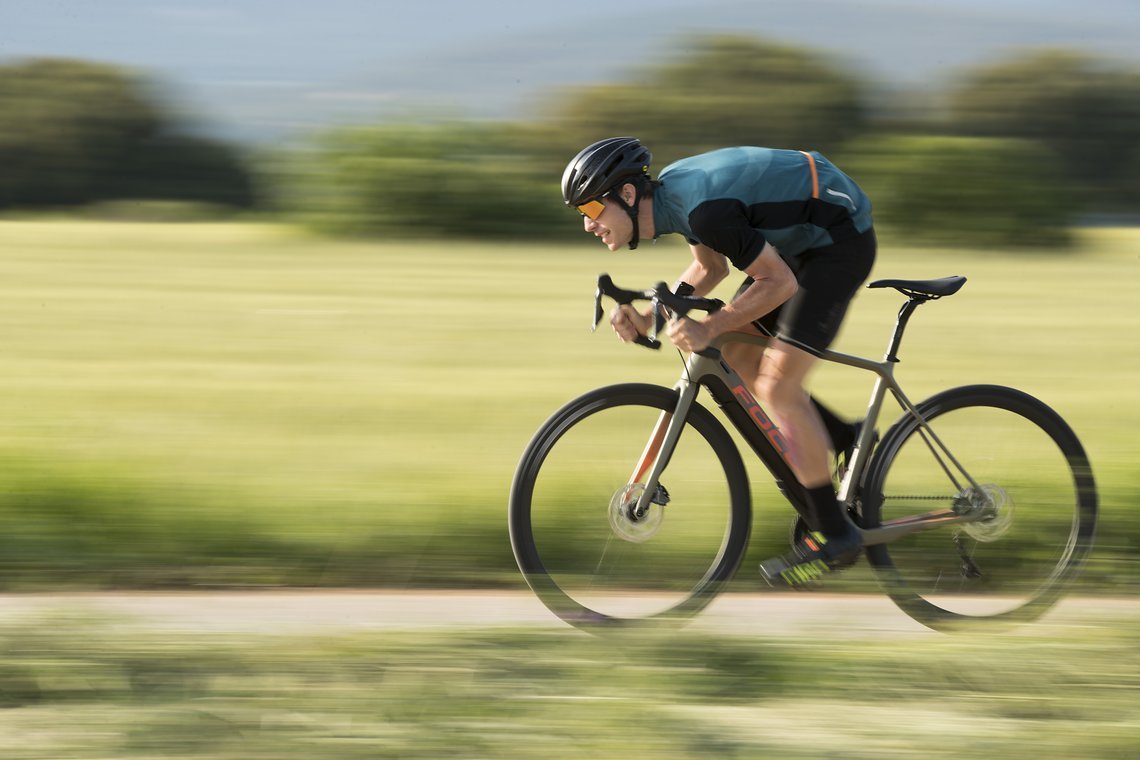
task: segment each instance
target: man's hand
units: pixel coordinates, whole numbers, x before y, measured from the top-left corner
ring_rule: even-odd
[[[622,304],[612,311],[610,322],[613,330],[623,342],[632,342],[640,335],[647,335],[652,325],[652,317],[639,312],[630,305]]]
[[[667,333],[671,341],[678,349],[688,352],[697,352],[705,349],[715,336],[709,328],[701,322],[684,317],[679,319],[674,319],[669,322],[667,328]]]

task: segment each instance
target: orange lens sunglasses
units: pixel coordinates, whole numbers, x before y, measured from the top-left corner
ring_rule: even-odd
[[[595,199],[575,207],[578,212],[583,216],[591,220],[595,220],[605,211],[605,205],[601,199]]]

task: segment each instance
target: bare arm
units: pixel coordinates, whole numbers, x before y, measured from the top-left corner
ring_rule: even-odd
[[[773,310],[791,297],[799,289],[794,274],[772,245],[766,243],[759,256],[745,271],[754,281],[749,288],[722,309],[710,315],[701,322],[685,319],[670,323],[669,334],[675,345],[683,350],[692,351],[702,350],[715,338],[721,334],[744,327],[754,320]]]
[[[685,282],[694,287],[696,296],[705,296],[711,293],[730,273],[730,267],[725,257],[711,248],[701,244],[690,244],[693,260],[681,275],[679,281]]]

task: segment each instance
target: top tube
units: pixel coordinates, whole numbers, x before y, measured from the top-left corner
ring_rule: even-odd
[[[692,286],[681,281],[674,293],[664,281],[650,289],[630,290],[618,287],[609,275],[602,273],[598,278],[595,302],[593,330],[603,318],[602,297],[607,295],[621,305],[628,305],[642,300],[653,303],[654,323],[651,335],[639,335],[635,342],[648,348],[659,349],[662,344],[657,338],[668,316],[676,318],[687,316],[690,311],[697,310],[712,313],[724,307],[725,303],[721,300],[694,296]],[[955,294],[966,283],[966,277],[953,276],[930,280],[878,280],[869,284],[868,288],[892,287],[908,298],[900,310],[884,362],[898,363],[897,353],[909,318],[921,303]],[[711,347],[697,354],[710,357],[719,355],[718,347],[726,342],[768,343],[770,336],[735,331],[719,337]],[[826,350],[819,353],[820,358],[874,370],[879,364],[861,358]],[[729,334],[739,336],[726,338]]]

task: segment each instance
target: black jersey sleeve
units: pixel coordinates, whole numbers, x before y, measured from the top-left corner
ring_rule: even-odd
[[[750,225],[742,202],[735,199],[717,199],[702,203],[691,211],[688,218],[690,228],[699,242],[726,256],[736,268],[743,271],[759,256],[766,242],[765,236],[757,229]]]

